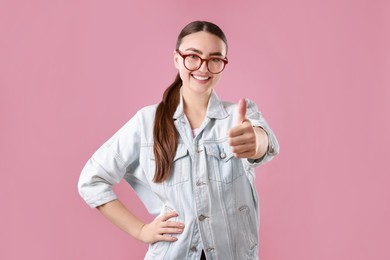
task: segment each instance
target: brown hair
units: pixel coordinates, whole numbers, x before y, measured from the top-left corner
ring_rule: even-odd
[[[174,81],[164,92],[162,100],[159,104],[156,111],[153,132],[154,142],[155,172],[153,181],[157,183],[163,182],[169,178],[172,169],[174,157],[176,152],[178,141],[178,135],[174,124],[173,117],[179,103],[180,95],[180,88],[182,85],[182,81],[178,73]],[[215,24],[205,21],[194,21],[185,26],[180,33],[177,39],[176,45],[176,49],[179,49],[183,38],[190,34],[202,31],[208,32],[220,38],[225,43],[227,49],[227,40],[222,30]]]

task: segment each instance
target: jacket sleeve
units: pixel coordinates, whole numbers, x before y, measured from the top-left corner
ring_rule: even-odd
[[[261,158],[255,160],[251,159],[246,159],[248,166],[258,166],[272,160],[273,157],[279,153],[279,144],[272,130],[266,121],[254,102],[248,99],[247,100],[247,111],[246,116],[251,122],[253,126],[257,127],[261,127],[266,133],[268,137],[269,143],[267,151],[265,155]]]
[[[87,162],[80,175],[78,183],[78,190],[81,196],[90,207],[96,207],[118,198],[112,188],[112,186],[120,182],[126,173],[126,169],[130,166],[133,169],[138,167],[139,163],[140,147],[141,138],[140,131],[141,126],[138,119],[138,114],[128,121],[124,126],[97,150]]]

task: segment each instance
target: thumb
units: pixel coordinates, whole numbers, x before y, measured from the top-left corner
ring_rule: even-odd
[[[238,125],[242,123],[246,120],[246,100],[247,99],[243,98],[239,100],[238,105],[238,118],[237,123]]]

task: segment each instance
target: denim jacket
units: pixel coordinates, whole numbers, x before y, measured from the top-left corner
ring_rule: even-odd
[[[247,99],[247,117],[254,126],[262,127],[268,135],[269,143],[267,154],[258,160],[242,159],[235,158],[228,143],[227,131],[237,122],[237,104],[220,101],[214,90],[210,97],[206,116],[195,137],[184,113],[182,97],[173,117],[179,141],[170,178],[162,183],[156,183],[152,181],[155,171],[155,165],[153,149],[153,128],[156,105],[148,106],[139,111],[112,137],[93,154],[83,169],[78,183],[79,193],[89,206],[96,207],[117,198],[112,189],[113,185],[119,183],[123,178],[130,184],[151,214],[157,215],[172,211],[178,212],[178,217],[170,220],[182,222],[186,225],[182,234],[174,235],[179,239],[175,242],[157,242],[149,246],[145,259],[184,259],[199,260],[203,249],[209,260],[227,260],[258,259],[258,242],[259,216],[258,197],[255,187],[254,167],[269,161],[279,152],[279,145],[273,133],[254,103]]]

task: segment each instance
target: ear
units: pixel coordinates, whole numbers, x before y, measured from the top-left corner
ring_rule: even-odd
[[[175,51],[173,52],[174,64],[176,69],[179,69],[179,56],[177,52]]]

